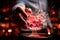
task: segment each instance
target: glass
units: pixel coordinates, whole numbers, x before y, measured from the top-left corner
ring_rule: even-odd
[[[47,27],[47,20],[48,18],[46,19],[46,15],[45,14],[46,14],[46,12],[44,12],[42,9],[40,10],[39,14],[33,14],[32,11],[30,8],[25,9],[25,11],[26,13],[25,13],[27,16],[26,20],[25,20],[22,18],[25,21],[25,27],[27,28],[24,30],[24,31],[26,31],[26,29],[28,30],[31,30],[32,31],[32,33],[22,33],[22,35],[27,37],[31,37],[31,38],[47,38],[48,36],[47,35],[50,35],[50,31],[51,31],[50,28]],[[40,30],[42,31],[42,29],[45,27],[46,31],[48,33],[44,34],[44,33],[41,33],[40,34],[37,32],[38,30],[40,31]],[[20,17],[22,16],[19,14]],[[43,35],[42,37],[41,35]],[[45,36],[44,35],[45,35]],[[47,37],[46,36],[47,36]]]
[[[27,24],[26,25],[27,28],[32,30],[32,33],[27,37],[40,37],[37,32],[37,30],[41,30],[43,25],[42,22],[42,21],[39,14],[37,15],[29,14],[26,20]],[[41,12],[43,12],[42,9]]]
[[[37,4],[35,5],[32,0],[32,2],[30,1],[30,2],[28,2],[28,5],[26,4],[24,6],[20,6],[20,4],[18,5],[19,6],[19,8],[17,8],[17,10],[14,10],[17,11],[17,13],[16,12],[13,14],[14,15],[14,18],[13,19],[15,20],[16,23],[19,25],[19,27],[21,29],[21,31],[24,31],[27,32],[27,31],[29,32],[32,31],[32,33],[23,33],[21,35],[26,37],[31,37],[31,38],[46,38],[52,34],[52,31],[54,31],[52,30],[52,26],[50,21],[49,16],[48,17],[47,10],[46,9],[47,9],[47,5],[46,2],[47,0],[38,0],[38,3],[36,2]],[[31,5],[31,3],[33,4]],[[26,8],[24,6],[26,6]],[[28,8],[28,7],[30,7]],[[27,2],[26,2],[27,3]],[[36,5],[37,5],[37,6]],[[24,8],[23,8],[24,7]],[[38,9],[38,10],[37,10]],[[17,17],[17,18],[16,18]]]

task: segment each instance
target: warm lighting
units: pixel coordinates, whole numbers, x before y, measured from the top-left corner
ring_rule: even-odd
[[[47,28],[48,34],[49,36],[51,34],[50,31],[51,30]]]
[[[20,32],[18,28],[15,29],[15,30],[18,34]]]
[[[8,12],[9,8],[4,8],[3,7],[2,12]]]
[[[56,27],[53,27],[53,29],[56,29]]]
[[[14,23],[11,23],[12,28],[14,26],[18,26]]]
[[[58,24],[58,29],[60,29],[60,24]]]
[[[12,32],[12,29],[8,29],[8,32]]]
[[[8,33],[6,31],[5,36],[8,36]]]
[[[7,24],[2,23],[1,22],[1,25],[4,29],[6,25]]]
[[[50,35],[50,32],[48,32],[48,35]]]
[[[5,17],[4,20],[9,20],[9,18]]]
[[[58,18],[50,17],[51,20],[56,21],[58,20]]]
[[[9,28],[9,23],[6,23],[6,28]]]
[[[4,28],[8,28],[9,27],[9,23],[0,23],[0,26]]]
[[[6,12],[6,9],[1,10],[4,12]]]
[[[5,32],[4,28],[2,31],[3,32]]]
[[[51,10],[51,14],[55,14],[56,13],[55,10]]]
[[[55,14],[55,11],[52,11],[52,14]]]

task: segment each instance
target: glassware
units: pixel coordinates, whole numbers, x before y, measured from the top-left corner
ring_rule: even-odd
[[[34,3],[34,5],[33,8],[31,8],[29,7],[30,4],[28,5],[29,8],[21,8],[21,7],[18,8],[18,10],[16,10],[17,11],[17,13],[14,13],[14,17],[17,17],[17,18],[13,18],[15,21],[18,24],[21,30],[21,31],[24,31],[27,32],[28,31],[29,32],[29,31],[32,31],[32,33],[22,33],[21,35],[26,37],[31,37],[31,38],[47,38],[50,37],[51,34],[51,35],[53,30],[52,30],[52,26],[50,21],[49,16],[48,17],[47,10],[46,9],[47,9],[47,4],[45,3],[46,0],[42,2],[41,1],[39,2],[37,7],[39,6],[39,10],[37,11],[37,9],[36,10],[34,10],[34,7],[36,8]],[[39,5],[39,3],[41,4]],[[43,7],[42,5],[44,5]],[[35,11],[35,12],[32,11]],[[44,8],[46,8],[44,9]],[[40,2],[41,2],[41,3]],[[32,6],[32,5],[31,5]],[[32,10],[33,9],[33,10]],[[37,11],[37,12],[36,11]],[[36,13],[35,12],[36,12]]]
[[[31,9],[29,12],[28,8],[26,13],[27,17],[25,21],[26,21],[26,24],[25,25],[28,30],[30,29],[32,32],[33,33],[23,33],[23,36],[34,38],[45,38],[49,37],[46,35],[50,35],[50,31],[51,31],[47,26],[47,21],[45,13],[43,10],[40,10],[40,13],[36,15],[32,14]],[[39,34],[37,31],[39,30],[40,32],[40,30],[43,31],[41,30],[45,27],[47,33],[46,34],[42,33]],[[44,25],[45,25],[45,26],[44,27]],[[44,35],[45,35],[45,36],[44,37]],[[48,37],[46,37],[46,36],[47,36]]]
[[[40,37],[37,32],[37,30],[41,30],[43,25],[41,22],[40,17],[38,16],[30,15],[27,19],[27,25],[26,23],[27,27],[28,28],[32,30],[32,33],[27,37]]]

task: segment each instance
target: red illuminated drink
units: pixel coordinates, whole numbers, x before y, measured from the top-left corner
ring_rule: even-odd
[[[39,31],[43,29],[44,27],[45,29],[47,28],[47,30],[48,34],[46,33],[48,35],[49,34],[50,36],[50,32],[49,27],[48,29],[47,26],[47,21],[48,17],[46,20],[46,17],[45,12],[41,9],[39,14],[37,14],[37,15],[32,13],[31,9],[27,8],[28,9],[22,10],[20,7],[20,11],[22,11],[22,13],[18,13],[20,14],[18,16],[25,22],[24,25],[20,25],[21,23],[20,19],[19,22],[17,18],[17,21],[18,25],[22,28],[19,28],[23,31],[30,30],[33,32],[31,33],[22,33],[22,35],[26,37],[39,38],[46,38],[46,36],[40,36],[42,35],[46,35],[42,33],[41,34],[36,31],[40,30]],[[24,19],[22,14],[25,14],[27,17]],[[16,19],[16,18],[15,17],[15,19]],[[44,25],[44,26],[43,27],[43,25]],[[48,37],[49,36],[47,36],[47,37]]]
[[[37,30],[41,30],[43,25],[41,23],[40,17],[39,16],[29,15],[26,21],[27,21],[26,27],[32,30],[32,33],[28,36],[31,37],[40,37],[37,32]]]
[[[33,30],[32,31],[32,33],[28,36],[26,37],[34,37],[35,39],[35,37],[39,38],[40,36],[37,32],[37,30],[41,30],[43,26],[42,21],[40,17],[40,15],[33,15],[31,9],[30,10],[26,9],[25,10],[27,17],[25,21],[26,23],[26,25],[25,25],[27,29]],[[25,33],[24,35],[26,35]]]

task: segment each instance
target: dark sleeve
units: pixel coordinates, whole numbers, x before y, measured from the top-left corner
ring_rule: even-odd
[[[22,14],[26,19],[27,17],[27,16],[18,6],[15,11],[17,11],[17,12]]]

